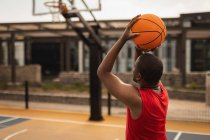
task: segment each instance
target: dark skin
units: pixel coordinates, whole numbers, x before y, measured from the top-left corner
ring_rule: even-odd
[[[138,66],[140,62],[141,58],[140,56],[145,52],[149,51],[153,51],[156,49],[148,50],[140,50],[139,47],[136,47],[135,62],[135,64],[133,72],[133,81],[136,81],[134,82],[139,83],[141,89],[145,88],[149,88],[153,90],[157,93],[161,93],[160,87],[159,86],[159,82],[151,85],[152,84],[149,84],[141,78],[141,74],[139,72]]]
[[[127,84],[122,81],[116,76],[111,72],[115,61],[120,51],[126,42],[126,41],[135,37],[141,34],[137,33],[132,33],[131,31],[131,27],[133,26],[140,16],[139,14],[138,16],[134,17],[127,26],[122,35],[109,51],[103,60],[98,69],[97,73],[100,79],[111,94],[119,100],[123,102],[124,104],[130,108],[132,119],[137,119],[140,115],[142,111],[142,101],[138,91],[135,89],[133,85],[129,84]],[[133,73],[134,78],[133,78],[135,82],[139,83],[140,85],[144,85],[146,84],[141,77],[140,73],[138,72],[136,68],[134,68],[134,75]],[[136,53],[135,58],[137,64],[138,62],[139,56],[144,52],[142,51],[147,51],[149,50],[144,50],[136,49]]]

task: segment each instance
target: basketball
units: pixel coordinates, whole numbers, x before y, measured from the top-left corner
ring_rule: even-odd
[[[162,19],[157,16],[153,14],[145,14],[140,16],[138,21],[132,26],[131,31],[133,33],[139,33],[141,34],[134,38],[133,39],[134,43],[140,48],[145,50],[149,50],[154,49],[158,47],[164,42],[166,35],[166,27]]]

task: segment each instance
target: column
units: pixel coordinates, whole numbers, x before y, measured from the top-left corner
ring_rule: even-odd
[[[82,73],[84,69],[84,60],[83,55],[84,51],[83,48],[83,43],[84,42],[80,41],[78,43],[79,48],[78,53],[78,61],[79,59],[78,64],[79,68],[78,68],[80,73]]]
[[[187,39],[186,42],[186,73],[190,73],[191,71],[191,40]]]
[[[24,50],[25,54],[25,65],[29,65],[31,62],[31,43],[30,38],[25,38],[25,52]]]

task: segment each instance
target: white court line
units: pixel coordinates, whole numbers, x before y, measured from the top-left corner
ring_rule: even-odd
[[[185,131],[181,131],[183,133],[191,134],[200,135],[206,135],[210,136],[210,134],[208,133],[197,132]],[[176,130],[167,130],[167,132],[174,132],[179,133],[180,131]]]
[[[44,121],[53,122],[68,123],[72,124],[87,125],[107,127],[122,128],[124,129],[125,127],[125,125],[110,124],[106,124],[91,122],[76,121],[72,120],[66,120],[56,119],[40,118],[33,117],[21,116],[13,116],[0,114],[0,116],[9,117],[21,118],[26,119],[35,120]],[[210,134],[208,133],[201,133],[195,132],[185,131],[181,131],[182,133],[194,134],[199,135],[209,135],[210,137]],[[167,132],[174,132],[179,133],[180,131],[176,130],[167,130]]]
[[[17,135],[25,132],[29,130],[25,129],[20,131],[19,131],[11,134],[2,140],[8,140],[13,137]]]
[[[178,132],[174,139],[175,140],[179,140],[180,136],[181,136],[182,132]]]
[[[12,117],[14,118],[10,118],[0,121],[0,125],[1,124],[11,121],[18,119],[19,118],[14,117],[16,118]]]
[[[125,128],[125,126],[123,125],[118,125],[110,124],[106,124],[91,122],[84,122],[80,121],[68,120],[52,119],[48,119],[38,118],[31,118],[29,119],[35,120],[46,121],[53,122],[68,123],[75,124],[86,125],[99,126],[108,127],[121,128]]]
[[[69,120],[53,119],[44,118],[28,117],[14,116],[12,117],[21,118],[35,120],[44,121],[53,122],[68,123],[75,124],[86,125],[99,126],[108,127],[121,128],[125,128],[125,126],[123,125],[107,124],[98,123],[92,122],[85,122],[79,121]],[[4,116],[5,115],[0,114],[0,116]],[[9,117],[8,115],[7,117]]]

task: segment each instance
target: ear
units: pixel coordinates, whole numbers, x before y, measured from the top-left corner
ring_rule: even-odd
[[[141,78],[141,74],[139,72],[136,77],[136,81],[140,82],[139,81],[143,78]]]

